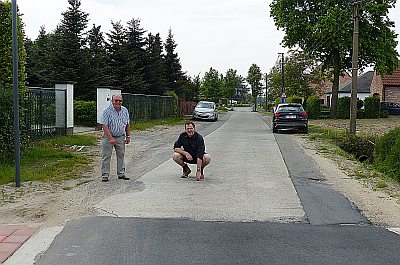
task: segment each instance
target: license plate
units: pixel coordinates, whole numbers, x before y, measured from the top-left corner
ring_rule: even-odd
[[[291,119],[295,119],[296,117],[296,115],[287,115],[286,118]]]

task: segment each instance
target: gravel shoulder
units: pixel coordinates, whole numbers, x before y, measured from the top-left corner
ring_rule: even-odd
[[[108,215],[99,211],[93,207],[105,197],[124,192],[136,187],[132,183],[147,172],[169,159],[172,153],[172,145],[178,135],[182,130],[182,125],[168,126],[159,126],[145,131],[133,133],[132,144],[127,146],[126,154],[127,172],[131,173],[131,182],[120,181],[115,178],[111,178],[110,182],[105,184],[100,181],[100,145],[88,150],[95,153],[92,171],[86,172],[78,179],[59,184],[32,182],[22,183],[22,187],[18,189],[12,184],[0,186],[0,224],[39,224],[43,227],[47,227],[64,225],[67,221],[75,218],[87,216]],[[356,162],[350,161],[340,157],[330,157],[320,151],[317,143],[299,135],[293,135],[297,142],[316,163],[331,185],[353,202],[370,221],[377,225],[387,227],[400,227],[400,204],[398,194],[398,185],[393,187],[394,191],[376,189],[373,180],[362,180],[355,178],[351,169],[357,168]],[[205,136],[223,123],[201,123],[197,128]],[[220,120],[227,119],[230,113],[220,116]],[[111,165],[115,165],[114,160]]]

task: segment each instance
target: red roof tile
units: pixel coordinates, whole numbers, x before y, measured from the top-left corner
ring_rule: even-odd
[[[383,75],[382,78],[382,82],[384,86],[400,86],[400,68],[399,68],[395,70],[392,75]]]

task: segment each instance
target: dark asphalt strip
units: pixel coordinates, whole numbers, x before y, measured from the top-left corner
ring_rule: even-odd
[[[283,132],[274,134],[291,178],[306,214],[304,222],[314,225],[371,225],[370,221],[361,214],[359,209],[344,196],[340,193],[336,191],[329,185],[323,182],[327,179],[320,171],[312,158],[308,156],[296,142],[292,138],[293,136],[291,132]],[[262,117],[270,128],[269,117]]]

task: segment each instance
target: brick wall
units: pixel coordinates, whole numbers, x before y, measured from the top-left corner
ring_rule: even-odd
[[[370,90],[371,96],[378,94],[381,101],[384,101],[383,85],[381,76],[376,74],[376,72],[374,72],[374,75],[371,84]]]
[[[400,87],[396,86],[386,86],[385,89],[385,97],[384,101],[398,103],[400,104]]]

